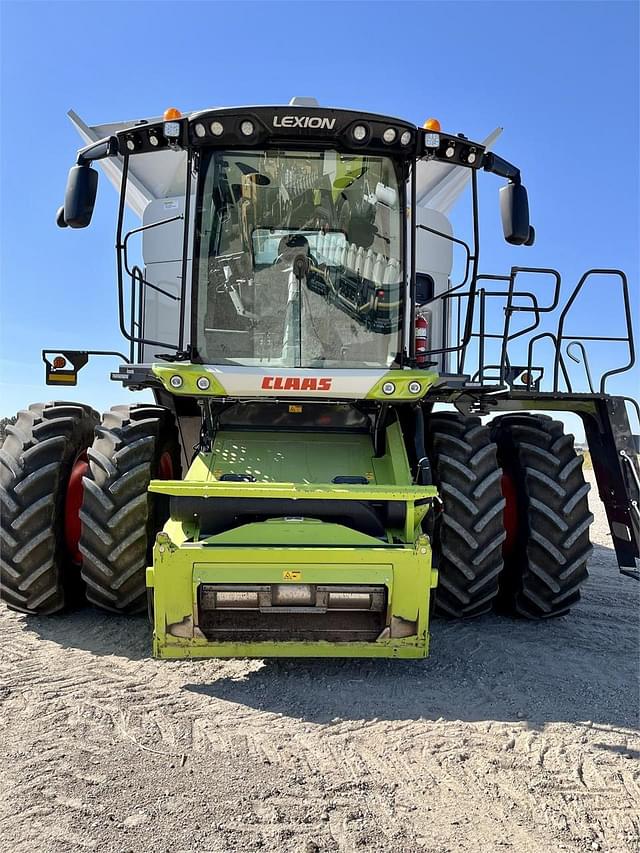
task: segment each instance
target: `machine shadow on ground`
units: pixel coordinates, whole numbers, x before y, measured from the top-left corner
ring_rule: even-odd
[[[598,677],[599,664],[594,660],[586,666],[580,659],[581,650],[574,645],[568,624],[558,625],[545,636],[541,627],[499,617],[488,617],[461,629],[436,621],[433,626],[431,657],[424,661],[376,661],[270,660],[241,680],[224,677],[207,684],[185,683],[184,690],[269,712],[322,724],[351,720],[400,720],[437,719],[469,721],[495,720],[524,722],[533,729],[552,722],[588,722],[609,726],[629,727],[638,725],[637,697],[631,688],[633,676],[610,660],[601,660],[603,679]],[[624,690],[629,698],[620,697]]]
[[[151,657],[151,630],[146,614],[140,614],[125,616],[102,611],[92,606],[85,605],[77,607],[64,613],[46,617],[28,615],[23,617],[23,630],[33,632],[43,639],[51,641],[64,648],[83,650],[96,655],[115,655],[122,656],[130,660],[142,660]]]
[[[637,672],[640,649],[638,625],[639,585],[619,575],[613,549],[595,544],[582,601],[570,615],[545,622],[532,622],[495,614],[467,622],[433,620],[430,657],[424,661],[284,659],[269,659],[241,679],[236,675],[205,683],[184,684],[184,690],[269,712],[322,724],[345,720],[444,720],[525,722],[532,729],[554,722],[589,723],[606,727],[637,727],[640,721],[640,701]]]
[[[112,655],[135,661],[148,659],[149,667],[170,667],[178,689],[187,694],[230,702],[260,711],[322,724],[345,721],[442,719],[471,721],[494,720],[523,721],[535,728],[550,722],[590,722],[607,726],[637,727],[639,706],[636,670],[640,649],[637,621],[637,585],[618,576],[611,549],[595,545],[590,577],[582,600],[570,615],[545,622],[530,622],[495,614],[468,622],[433,620],[430,658],[416,661],[342,659],[269,659],[253,662],[240,674],[223,661],[151,661],[150,630],[146,616],[124,617],[85,607],[57,617],[23,617],[23,629],[66,648],[85,650],[94,655]],[[606,594],[616,607],[608,611],[601,601]]]

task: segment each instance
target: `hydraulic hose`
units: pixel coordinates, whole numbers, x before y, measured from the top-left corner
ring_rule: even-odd
[[[424,416],[421,405],[417,405],[414,409],[414,447],[416,458],[416,473],[415,480],[417,485],[432,485],[433,483],[431,468],[429,460],[427,456],[424,439]]]

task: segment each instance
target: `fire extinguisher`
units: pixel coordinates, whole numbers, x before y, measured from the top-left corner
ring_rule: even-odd
[[[428,347],[428,312],[425,312],[416,314],[415,325],[415,361],[417,366],[421,367],[426,364]]]

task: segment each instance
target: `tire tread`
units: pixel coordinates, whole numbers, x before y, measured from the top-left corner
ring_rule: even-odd
[[[166,408],[143,404],[131,406],[117,405],[105,414],[96,432],[96,438],[88,453],[89,469],[85,478],[84,500],[80,515],[82,526],[80,549],[83,556],[82,575],[87,585],[87,598],[101,608],[118,612],[137,612],[146,608],[145,570],[150,561],[155,534],[160,526],[155,496],[148,492],[149,481],[155,476],[161,453],[167,450],[173,455],[176,479],[180,476],[180,455],[177,428],[173,414]]]
[[[76,459],[91,443],[100,415],[91,407],[83,404],[66,402],[36,403],[19,412],[16,423],[8,427],[4,444],[0,451],[0,481],[2,558],[0,562],[0,595],[10,608],[32,614],[47,615],[60,610],[83,590],[77,567],[71,567],[64,540],[64,505],[69,474]]]
[[[438,567],[440,580],[436,595],[436,612],[451,618],[470,618],[489,612],[499,591],[499,577],[502,570],[502,545],[506,535],[503,526],[504,499],[500,487],[500,476],[495,445],[491,440],[489,431],[477,418],[448,413],[436,413],[428,419],[427,445],[436,484],[445,505],[434,537],[434,561]]]
[[[580,588],[587,578],[587,561],[592,549],[589,539],[589,528],[594,516],[589,511],[587,497],[590,488],[582,472],[582,459],[575,451],[573,436],[564,432],[563,424],[546,416],[527,414],[512,414],[498,417],[491,423],[492,435],[498,445],[500,460],[513,479],[516,486],[519,524],[517,539],[512,553],[507,557],[501,590],[501,602],[512,612],[530,619],[545,619],[566,614],[579,601]]]

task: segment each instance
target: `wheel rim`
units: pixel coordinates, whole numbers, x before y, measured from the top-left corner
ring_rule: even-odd
[[[174,468],[172,455],[169,451],[165,451],[161,454],[158,466],[158,479],[165,480],[170,480],[174,479]]]
[[[64,529],[66,549],[73,563],[78,565],[83,561],[79,548],[79,543],[81,532],[80,510],[83,498],[83,478],[89,467],[86,450],[76,458],[72,467],[65,495]]]
[[[503,513],[503,522],[506,533],[506,538],[503,545],[503,556],[509,556],[513,553],[517,539],[519,523],[519,518],[517,500],[517,492],[515,482],[513,477],[508,471],[504,471],[501,480],[501,487],[503,495],[505,499],[505,505]]]

